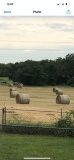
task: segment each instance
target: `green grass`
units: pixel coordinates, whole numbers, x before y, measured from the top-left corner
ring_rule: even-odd
[[[74,139],[72,138],[63,138],[47,136],[30,135],[8,134],[0,134],[0,160],[23,160],[25,156],[26,157],[50,157],[51,160],[73,160],[74,158]]]
[[[0,77],[0,83],[12,83],[12,79],[11,81],[8,77]]]

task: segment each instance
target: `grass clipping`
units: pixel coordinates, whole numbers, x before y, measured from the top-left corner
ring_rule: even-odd
[[[55,92],[60,89],[56,87],[56,89],[54,86],[53,91],[54,92]]]
[[[63,95],[63,91],[60,89],[58,90],[56,90],[56,94],[59,95]]]
[[[16,103],[23,104],[29,104],[30,102],[30,98],[29,94],[17,94],[16,97]]]
[[[56,98],[56,103],[59,104],[70,104],[70,99],[68,95],[58,95]]]
[[[10,91],[10,98],[15,98],[18,93],[18,91],[14,90],[16,91]]]

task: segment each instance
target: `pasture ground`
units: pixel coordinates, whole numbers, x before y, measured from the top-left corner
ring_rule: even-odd
[[[55,93],[52,92],[53,87],[28,87],[24,86],[23,88],[18,88],[16,89],[20,92],[18,93],[29,93],[30,97],[30,104],[16,104],[16,99],[14,98],[10,98],[10,94],[9,89],[11,89],[7,86],[0,86],[0,108],[1,110],[4,106],[7,108],[7,112],[6,116],[7,122],[10,121],[19,120],[23,121],[36,123],[40,122],[45,123],[51,123],[58,119],[60,117],[60,113],[56,113],[61,110],[61,109],[66,112],[67,111],[74,110],[74,88],[68,87],[59,87],[65,92],[63,93],[69,95],[71,101],[69,105],[64,105],[56,104],[56,97]],[[0,133],[0,160],[24,160],[25,157],[50,157],[50,160],[73,160],[74,158],[74,139],[72,138],[64,137],[64,138],[48,136],[37,135],[33,135],[5,134]],[[39,110],[42,110],[47,111],[45,110],[52,111],[58,111],[56,112],[35,112]],[[2,118],[2,114],[0,109],[0,124],[1,122]],[[20,111],[21,108],[23,110],[29,110],[27,111]],[[12,109],[19,109],[19,110],[10,110]],[[37,110],[33,112],[32,111],[32,110]]]
[[[72,138],[63,138],[55,137],[45,136],[27,135],[5,134],[0,134],[0,160],[24,160],[25,157],[32,157],[30,158],[39,157],[50,157],[50,160],[73,160],[74,158],[74,139]]]
[[[69,105],[57,104],[56,103],[56,95],[53,91],[53,85],[52,87],[46,86],[48,87],[28,87],[24,86],[23,88],[17,88],[18,92],[21,93],[28,93],[30,96],[30,104],[16,104],[16,98],[10,98],[10,87],[6,86],[0,85],[0,110],[1,108],[3,108],[5,106],[7,110],[7,114],[6,116],[7,122],[12,121],[22,121],[34,123],[51,123],[55,122],[59,117],[60,119],[61,114],[56,112],[60,112],[62,107],[63,112],[68,112],[66,111],[74,110],[74,88],[72,87],[64,87],[60,86],[59,88],[63,90],[64,94],[66,94],[70,96],[70,103]],[[2,120],[1,121],[2,115],[1,110],[0,111],[0,124]],[[43,110],[44,111],[52,111],[50,112],[38,112]],[[17,110],[11,110],[13,109],[19,109]],[[67,114],[63,114],[64,117]],[[26,111],[22,111],[23,110],[28,110]],[[21,112],[20,110],[21,109]]]

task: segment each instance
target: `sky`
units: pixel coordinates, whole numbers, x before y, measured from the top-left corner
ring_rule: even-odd
[[[22,62],[28,60],[34,60],[38,61],[48,59],[54,60],[60,57],[63,58],[68,54],[74,53],[74,17],[0,17],[0,63],[6,63],[4,64],[11,63]]]

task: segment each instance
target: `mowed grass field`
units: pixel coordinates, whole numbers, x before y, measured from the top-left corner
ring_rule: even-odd
[[[7,122],[10,121],[22,121],[34,123],[52,123],[56,121],[57,119],[61,117],[61,109],[62,107],[62,111],[65,112],[72,110],[74,110],[74,88],[72,87],[60,87],[62,86],[58,87],[63,90],[63,93],[69,95],[70,97],[70,103],[69,105],[57,104],[56,103],[56,95],[53,91],[53,86],[51,87],[28,87],[24,86],[23,88],[17,88],[18,92],[21,93],[28,93],[30,96],[30,103],[28,104],[16,104],[16,98],[10,98],[10,87],[6,86],[0,85],[0,108],[1,109],[5,106],[7,110],[7,112],[6,116]],[[2,111],[0,110],[0,124],[2,120]],[[63,117],[64,116],[67,114],[63,113]],[[44,112],[39,112],[42,111]]]
[[[10,98],[10,91],[9,93],[10,87],[6,86],[0,86],[0,108],[1,109],[5,106],[7,108],[7,112],[6,116],[7,121],[19,120],[23,121],[36,123],[38,122],[49,123],[54,122],[59,116],[60,118],[60,113],[56,113],[61,110],[61,108],[65,111],[73,110],[74,108],[74,90],[73,88],[65,87],[61,87],[59,88],[63,89],[64,93],[69,95],[71,100],[70,104],[68,105],[62,105],[56,104],[56,97],[55,93],[52,92],[53,87],[29,87],[17,88],[18,92],[21,93],[29,93],[30,97],[30,104],[16,104],[16,99],[14,98]],[[65,137],[54,137],[50,136],[34,135],[5,134],[0,133],[0,160],[24,160],[24,158],[33,158],[37,157],[50,158],[50,160],[73,160],[74,158],[74,140],[73,138]],[[38,112],[43,110],[44,111],[58,111],[56,112]],[[1,112],[3,112],[0,109],[0,119],[1,121]],[[13,109],[20,109],[18,110],[11,110]],[[21,111],[23,110],[29,110],[27,111]]]
[[[8,134],[0,134],[0,160],[24,160],[24,157],[27,160],[26,157],[29,158],[31,158],[33,160],[33,158],[35,158],[34,160],[36,160],[35,156],[36,157],[47,158],[47,157],[51,159],[49,160],[73,160],[74,158],[74,139],[72,138],[64,138],[56,137],[46,136],[34,135],[30,135]]]

